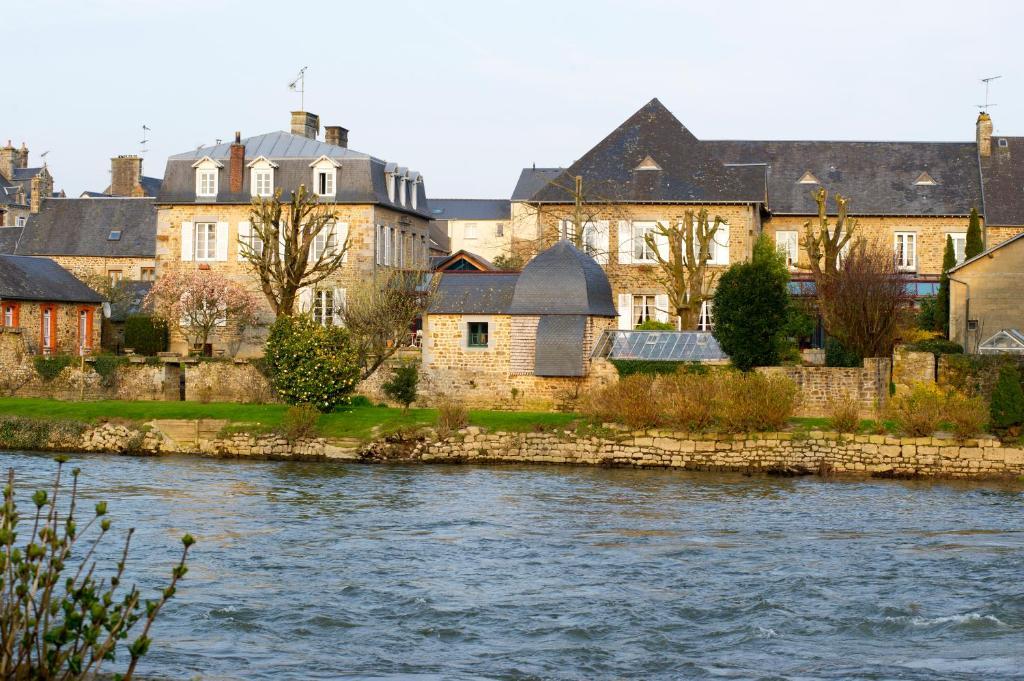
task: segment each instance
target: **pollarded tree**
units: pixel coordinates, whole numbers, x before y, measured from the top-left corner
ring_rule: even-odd
[[[838,194],[835,196],[838,212],[834,225],[830,223],[826,209],[828,193],[822,186],[813,194],[818,210],[817,222],[809,221],[804,225],[805,232],[801,244],[807,253],[811,270],[816,282],[822,277],[834,275],[838,270],[841,257],[848,245],[852,246],[851,242],[856,228],[856,220],[847,215],[849,199]]]
[[[293,315],[299,290],[315,285],[330,276],[342,266],[349,246],[348,234],[339,234],[334,223],[336,216],[330,206],[320,203],[318,197],[301,184],[287,202],[281,200],[281,190],[277,190],[272,197],[257,197],[253,199],[250,211],[250,235],[239,235],[239,252],[259,280],[261,290],[277,317]]]
[[[717,273],[708,266],[713,254],[715,237],[723,223],[722,219],[716,215],[712,220],[704,207],[696,213],[685,211],[681,219],[671,220],[667,223],[658,222],[653,231],[644,235],[645,246],[652,253],[659,270],[659,277],[667,292],[670,310],[679,320],[681,330],[697,329],[703,303],[710,300]]]
[[[968,229],[966,234],[965,253],[965,259],[969,259],[974,257],[984,251],[984,245],[980,222],[980,217],[976,208],[972,208],[970,215]]]
[[[744,371],[756,366],[769,366],[777,363],[789,315],[790,300],[787,284],[789,277],[784,257],[773,246],[766,235],[762,234],[754,246],[752,260],[734,264],[720,277],[714,296],[715,321],[714,336],[736,367]]]

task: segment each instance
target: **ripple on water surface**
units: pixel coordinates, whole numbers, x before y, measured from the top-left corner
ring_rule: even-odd
[[[232,462],[179,458],[138,459],[97,456],[81,458],[83,495],[110,500],[115,527],[138,527],[132,562],[145,589],[162,584],[184,530],[197,535],[189,576],[158,626],[145,671],[155,678],[252,679],[597,679],[608,678],[913,679],[1024,678],[1024,496],[1018,487],[892,482],[830,482],[655,471],[520,467],[341,466],[274,462]],[[26,488],[46,481],[54,470],[50,457],[9,453],[0,455]]]

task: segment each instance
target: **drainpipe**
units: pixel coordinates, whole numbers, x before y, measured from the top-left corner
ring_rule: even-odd
[[[965,287],[965,302],[964,325],[964,341],[965,351],[968,350],[967,344],[968,342],[970,310],[970,287],[967,282],[957,279],[947,273],[948,280],[962,285]]]

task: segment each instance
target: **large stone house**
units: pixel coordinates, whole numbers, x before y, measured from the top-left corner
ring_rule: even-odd
[[[445,232],[449,239],[448,246],[451,252],[465,251],[491,261],[504,257],[510,257],[512,250],[513,230],[510,221],[510,201],[506,199],[430,199],[430,211],[433,219]]]
[[[24,225],[32,213],[38,212],[42,200],[53,196],[53,179],[46,165],[39,167],[28,167],[29,151],[24,143],[16,149],[9,139],[4,147],[0,147],[0,227],[19,227]]]
[[[1003,330],[1024,330],[1024,306],[1021,302],[1021,292],[1024,287],[1024,232],[1000,243],[950,270],[950,301],[949,338],[962,345],[969,352],[976,352],[984,340]]]
[[[241,357],[261,354],[267,326],[272,320],[271,309],[258,291],[258,282],[240,253],[239,242],[253,239],[249,213],[253,197],[270,196],[279,188],[287,196],[303,184],[333,209],[337,219],[330,231],[324,230],[321,248],[349,242],[344,267],[313,290],[301,291],[299,307],[323,324],[334,324],[348,289],[386,268],[426,269],[430,246],[428,227],[430,218],[422,175],[415,171],[348,148],[348,131],[340,126],[326,126],[324,140],[318,139],[320,124],[316,114],[292,112],[290,132],[276,131],[243,139],[237,133],[234,142],[196,149],[169,157],[157,201],[158,211],[156,244],[157,278],[169,271],[195,268],[220,271],[249,286],[262,302],[261,324],[247,331],[237,351]],[[226,329],[212,338],[213,352],[226,349],[233,340]],[[176,330],[172,332],[172,350],[186,352],[186,341]]]

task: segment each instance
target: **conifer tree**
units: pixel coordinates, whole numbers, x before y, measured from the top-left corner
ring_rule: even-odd
[[[980,218],[976,208],[972,208],[970,215],[965,247],[965,259],[970,259],[983,252],[984,247],[980,223]]]
[[[998,428],[1008,428],[1020,425],[1024,420],[1024,392],[1021,387],[1019,373],[1017,367],[1012,365],[1006,365],[1001,368],[998,380],[991,396],[990,411],[992,425]]]
[[[948,272],[957,263],[953,243],[951,237],[947,236],[942,265],[942,270],[936,302],[936,309],[934,323],[934,330],[941,331],[947,338],[949,329],[949,318],[950,288]]]

